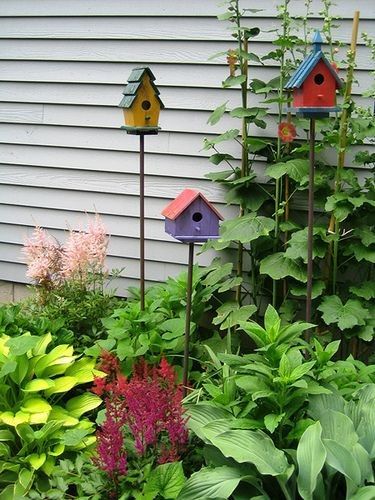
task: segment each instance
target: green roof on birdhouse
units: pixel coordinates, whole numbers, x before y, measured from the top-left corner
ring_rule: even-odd
[[[160,104],[160,108],[164,110],[164,105],[161,100],[159,96],[160,92],[154,83],[155,77],[150,68],[146,67],[139,67],[133,69],[128,79],[128,83],[125,88],[123,92],[124,96],[119,105],[119,107],[126,108],[130,108],[132,105],[137,95],[137,92],[141,85],[144,76],[146,73],[149,77],[151,85],[155,93],[155,96]]]

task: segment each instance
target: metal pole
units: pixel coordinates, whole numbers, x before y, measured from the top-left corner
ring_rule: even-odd
[[[183,397],[185,397],[187,392],[188,377],[189,361],[189,350],[190,328],[191,313],[192,291],[193,266],[194,254],[194,244],[192,241],[189,245],[188,275],[187,280],[187,287],[186,310],[185,330],[184,349],[183,372]]]
[[[308,226],[307,249],[307,280],[306,303],[306,322],[311,322],[311,313],[312,291],[313,265],[313,239],[314,217],[314,175],[315,153],[315,119],[310,117],[310,141],[309,164],[309,178],[308,201]]]
[[[144,250],[145,246],[144,239],[145,235],[144,226],[144,220],[145,216],[144,211],[144,134],[141,134],[140,137],[140,307],[143,312],[145,304],[145,254]]]

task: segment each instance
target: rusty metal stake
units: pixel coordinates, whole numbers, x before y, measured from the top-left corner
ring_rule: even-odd
[[[145,239],[145,232],[144,228],[145,224],[144,201],[144,134],[140,134],[140,307],[143,312],[145,305]]]
[[[187,282],[186,313],[185,328],[184,349],[183,372],[183,397],[185,397],[187,393],[188,380],[189,362],[189,352],[190,330],[191,315],[192,293],[193,270],[194,252],[194,244],[192,241],[189,245],[188,273]]]
[[[306,303],[306,322],[311,322],[312,289],[313,269],[313,240],[314,218],[314,178],[315,156],[315,118],[310,118],[310,141],[309,164],[309,178],[308,201],[308,225],[307,248],[307,280]]]

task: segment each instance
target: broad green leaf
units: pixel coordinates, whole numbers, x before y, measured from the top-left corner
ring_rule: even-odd
[[[42,390],[49,389],[55,385],[54,381],[46,378],[47,379],[34,379],[27,383],[23,389],[24,392],[38,392]]]
[[[184,474],[182,464],[181,462],[172,462],[160,465],[155,468],[151,472],[144,489],[144,494],[153,494],[156,496],[160,495],[163,499],[176,499],[182,488],[186,480]]]
[[[267,335],[272,343],[276,339],[281,325],[281,320],[277,312],[270,303],[267,307],[264,317],[264,323],[266,332],[267,330]]]
[[[305,268],[293,260],[286,257],[285,254],[286,253],[278,252],[268,256],[261,261],[260,266],[260,274],[265,274],[269,275],[272,279],[279,280],[286,277],[286,276],[290,276],[301,282],[306,283],[307,280]]]
[[[239,241],[242,243],[247,243],[262,236],[267,236],[274,228],[274,220],[263,216],[256,216],[254,213],[223,222],[221,226],[221,235],[219,241]]]
[[[325,323],[328,324],[337,323],[338,327],[342,330],[356,326],[365,324],[365,319],[369,317],[369,311],[363,307],[359,300],[349,299],[344,305],[338,296],[333,295],[324,297],[321,304],[318,306],[318,310],[322,312],[322,317]]]
[[[6,429],[2,429],[1,431],[0,429],[0,442],[9,441],[14,441],[15,439],[15,435],[10,430]]]
[[[233,170],[230,169],[228,170],[217,172],[211,172],[207,174],[205,174],[205,177],[215,182],[219,182],[228,181],[231,176],[232,178],[233,174]]]
[[[212,439],[211,442],[220,449],[224,456],[232,458],[240,463],[248,462],[254,464],[260,473],[275,476],[284,474],[288,468],[288,463],[284,452],[278,449],[274,446],[273,442],[266,434],[259,430],[255,431],[247,430],[232,430],[219,435]]]
[[[298,489],[299,493],[304,500],[312,500],[317,482],[317,478],[324,465],[326,458],[326,451],[321,438],[322,429],[319,421],[307,428],[303,434],[298,444],[297,451],[298,474],[297,481]]]
[[[12,373],[16,370],[17,366],[17,362],[12,360],[7,360],[2,366],[0,372],[0,377],[4,377],[11,373]]]
[[[267,430],[272,434],[276,429],[279,425],[285,415],[285,413],[281,413],[283,414],[267,414],[264,418],[264,424]]]
[[[31,398],[26,400],[23,404],[21,408],[21,410],[27,413],[32,413],[30,414],[37,413],[50,412],[52,408],[50,404],[45,400],[41,398]]]
[[[227,314],[225,318],[222,322],[220,326],[220,330],[226,330],[233,327],[233,326],[238,325],[247,320],[255,313],[257,309],[255,305],[247,305],[239,308],[237,303],[235,308]],[[215,324],[219,324],[219,317],[216,317],[214,323]]]
[[[188,418],[187,423],[189,429],[193,431],[197,436],[203,440],[205,440],[204,432],[202,430],[203,427],[214,420],[229,419],[232,417],[231,413],[223,409],[205,404],[197,404],[195,405],[185,405],[185,413]]]
[[[307,264],[307,233],[308,231],[306,227],[305,229],[298,231],[294,232],[291,236],[288,242],[288,247],[285,252],[285,256],[294,260],[302,258],[303,262]],[[321,258],[325,256],[327,249],[327,243],[323,242],[320,238],[315,238],[313,241],[313,258],[317,257]]]
[[[59,377],[54,379],[54,385],[50,388],[45,391],[45,395],[48,397],[52,395],[53,394],[59,393],[63,393],[67,392],[75,386],[78,382],[76,377],[74,376],[62,376],[64,377]]]
[[[369,300],[375,298],[375,289],[374,282],[372,281],[366,281],[357,286],[351,286],[349,289],[352,293],[359,297],[361,297],[367,300]]]
[[[230,116],[238,118],[251,117],[257,117],[255,116],[261,117],[265,115],[268,108],[262,108],[254,107],[250,108],[236,107],[238,108],[235,108],[230,112]]]
[[[227,276],[231,272],[233,265],[232,263],[227,263],[225,264],[220,266],[207,274],[207,275],[202,282],[204,285],[209,286],[215,285],[223,278]]]
[[[324,281],[318,280],[314,281],[313,280],[312,289],[312,299],[314,299],[321,295],[325,289],[326,285]],[[298,284],[294,284],[290,287],[290,291],[293,295],[298,296],[306,296],[307,291],[306,290],[306,286],[302,284],[296,283]]]
[[[76,428],[74,429],[66,430],[63,436],[62,441],[65,446],[69,446],[74,447],[80,444],[82,441],[87,435],[91,433],[91,429],[84,429]]]
[[[33,354],[33,356],[38,356],[44,354],[45,354],[46,350],[48,346],[52,341],[52,337],[51,333],[47,333],[46,335],[41,336],[39,340],[36,344],[32,350]]]
[[[27,457],[27,461],[29,462],[33,469],[38,470],[45,462],[47,457],[45,452],[40,454],[41,455],[34,453]]]
[[[356,485],[359,486],[361,482],[361,472],[358,464],[351,452],[347,448],[343,446],[338,442],[334,440],[330,439],[323,439],[323,443],[326,449],[327,454],[326,461],[330,466],[341,473],[349,479]]]
[[[238,135],[240,130],[236,129],[232,129],[212,139],[207,139],[205,140],[205,144],[203,149],[209,149],[214,145],[218,144],[222,142],[231,140],[235,139]]]
[[[261,139],[254,138],[250,138],[248,139],[247,140],[247,145],[249,152],[254,153],[258,152],[269,146],[269,142],[267,142]]]
[[[211,155],[209,159],[209,161],[215,165],[219,165],[222,161],[230,161],[234,160],[234,157],[232,155],[221,153],[216,153],[212,155]],[[228,171],[233,174],[233,170]]]
[[[254,322],[250,321],[248,322],[244,322],[240,323],[241,329],[245,331],[253,340],[258,347],[263,347],[268,344],[268,337],[267,333],[261,326]]]
[[[272,178],[276,179],[280,179],[283,175],[287,174],[291,178],[297,182],[301,182],[308,178],[308,174],[309,164],[309,160],[305,159],[294,159],[288,161],[284,163],[277,163],[266,168],[266,174]]]
[[[56,421],[60,423],[65,427],[72,427],[76,426],[79,422],[79,420],[71,415],[70,413],[60,406],[56,405],[54,405],[52,411],[50,412],[49,419],[52,421]]]
[[[223,499],[230,498],[230,496],[236,488],[241,480],[244,476],[243,472],[239,469],[222,465],[221,467],[209,468],[204,468],[192,475],[184,485],[178,497],[178,500],[219,499]]]
[[[350,500],[374,500],[375,496],[375,486],[363,486],[356,491],[354,495],[350,496]]]
[[[30,419],[30,414],[29,414],[25,412],[19,411],[14,414],[14,413],[10,411],[6,411],[4,412],[0,412],[0,422],[10,426],[15,427],[19,425],[24,423],[28,423]]]
[[[35,434],[31,426],[25,423],[16,426],[16,432],[21,439],[26,443],[29,444],[33,442],[36,438]]]
[[[215,109],[206,122],[212,125],[215,125],[221,118],[224,114],[226,110],[226,106],[228,102],[227,100],[227,102],[220,106]]]
[[[222,83],[223,87],[226,88],[232,87],[234,86],[241,85],[246,80],[246,76],[244,75],[239,75],[237,76],[229,77],[224,81]]]
[[[314,366],[316,362],[315,361],[311,361],[309,362],[303,363],[303,364],[294,368],[290,376],[291,381],[295,381],[301,378],[310,371],[313,366]]]
[[[7,340],[6,344],[9,348],[10,354],[14,356],[20,356],[27,353],[27,352],[35,347],[39,341],[41,337],[24,334],[18,337],[14,337]]]
[[[81,415],[98,407],[102,402],[101,398],[96,395],[92,393],[87,392],[83,394],[70,399],[68,401],[66,404],[66,409],[70,414],[72,416],[77,418],[81,417]]]

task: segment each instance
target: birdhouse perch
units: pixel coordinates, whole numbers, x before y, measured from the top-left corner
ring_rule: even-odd
[[[159,96],[159,91],[154,83],[155,77],[149,67],[139,67],[133,69],[128,79],[128,83],[123,92],[124,96],[119,105],[123,108],[125,125],[124,129],[130,134],[157,134],[159,129],[158,125],[160,109],[165,108]]]
[[[288,111],[294,111],[306,118],[317,118],[328,117],[330,112],[337,112],[340,108],[336,106],[336,90],[342,87],[343,83],[337,74],[336,70],[326,58],[321,49],[323,41],[319,31],[316,31],[312,42],[313,46],[313,50],[297,69],[287,83],[285,89],[293,92],[293,107]]]

